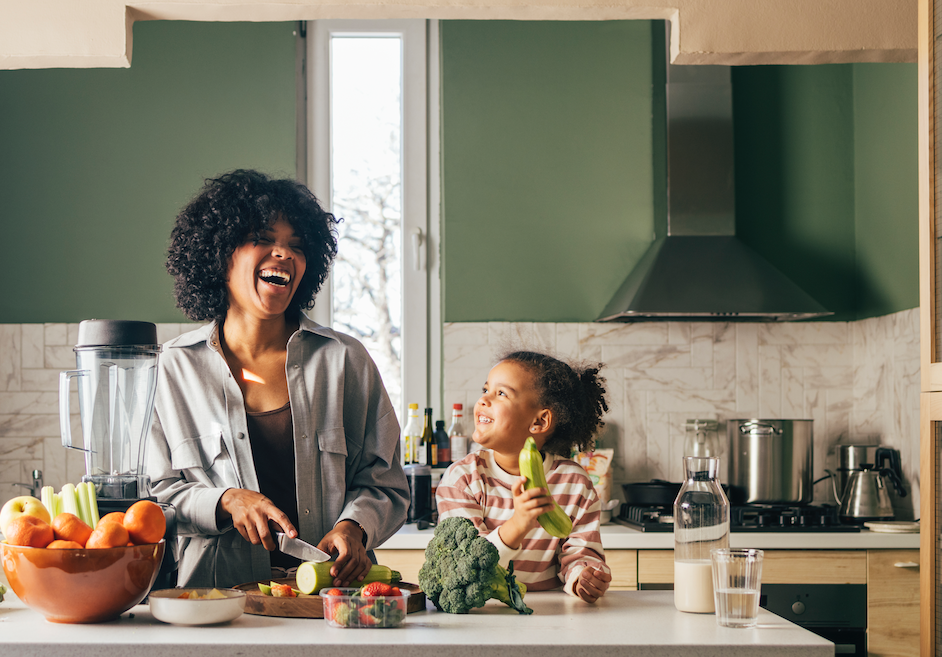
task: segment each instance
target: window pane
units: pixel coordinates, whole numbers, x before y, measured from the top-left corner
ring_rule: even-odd
[[[397,37],[361,37],[333,36],[330,44],[331,126],[331,193],[333,212],[344,220],[339,226],[339,251],[332,273],[333,327],[361,339],[377,364],[394,407],[398,411],[401,406],[401,318],[402,126],[402,76],[401,39]]]

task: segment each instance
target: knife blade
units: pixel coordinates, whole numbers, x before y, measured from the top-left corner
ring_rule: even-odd
[[[330,556],[318,548],[300,539],[290,537],[286,534],[282,532],[275,532],[274,535],[278,543],[279,550],[285,554],[299,558],[304,561],[319,562],[329,561]]]

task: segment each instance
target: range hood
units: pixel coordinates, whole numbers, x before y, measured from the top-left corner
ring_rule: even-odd
[[[655,231],[655,240],[596,321],[621,321],[690,320],[705,321],[790,321],[822,317],[832,314],[735,235],[732,102],[730,66],[668,66],[667,110],[667,225]]]

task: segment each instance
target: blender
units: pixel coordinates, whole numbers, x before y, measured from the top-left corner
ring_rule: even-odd
[[[60,373],[59,392],[60,424],[63,446],[84,452],[86,473],[81,480],[95,485],[100,515],[116,511],[125,511],[134,503],[143,499],[157,501],[151,494],[150,479],[144,472],[146,441],[153,413],[158,371],[157,363],[160,346],[157,342],[156,325],[148,322],[120,320],[86,320],[79,323],[78,340],[75,348],[77,369]],[[157,581],[162,589],[176,585],[176,535],[175,512],[171,505],[161,503],[167,523],[165,555]],[[77,380],[83,443],[74,444],[70,422],[70,386],[72,378]]]

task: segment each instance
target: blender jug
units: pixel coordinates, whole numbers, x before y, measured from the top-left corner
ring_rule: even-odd
[[[77,370],[60,372],[60,426],[63,445],[68,448],[81,450],[85,453],[86,474],[81,480],[93,483],[100,500],[137,500],[151,497],[149,477],[143,473],[146,438],[153,412],[157,378],[157,361],[161,346],[157,343],[156,326],[148,322],[117,320],[86,320],[79,324],[78,342],[75,347]],[[83,446],[73,444],[70,421],[70,380],[77,379]]]

